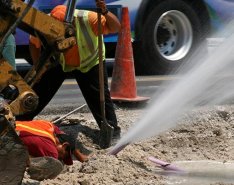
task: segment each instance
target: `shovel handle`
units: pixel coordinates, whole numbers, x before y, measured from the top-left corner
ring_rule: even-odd
[[[99,65],[99,80],[100,98],[100,107],[102,119],[101,128],[100,136],[101,134],[100,140],[100,144],[101,148],[106,148],[110,146],[114,128],[110,125],[107,122],[105,112],[105,105],[104,78],[104,73],[103,54],[103,42],[102,31],[101,16],[101,12],[102,12],[101,8],[97,8],[98,27],[98,47]]]
[[[102,117],[104,122],[105,118],[105,104],[104,87],[104,77],[103,60],[103,47],[102,32],[101,15],[101,9],[99,8],[97,8],[98,25],[98,48],[99,64],[99,76],[100,100],[100,105]]]

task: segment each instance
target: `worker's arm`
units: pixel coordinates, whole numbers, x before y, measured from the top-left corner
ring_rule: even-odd
[[[119,31],[121,27],[121,25],[118,19],[113,13],[109,12],[106,6],[105,0],[96,0],[96,4],[97,8],[100,8],[103,16],[105,17],[106,21],[106,26],[108,29],[110,34],[111,33],[115,33]]]
[[[120,30],[121,26],[121,25],[117,17],[112,13],[108,11],[104,16],[105,16],[106,20],[106,26],[108,27],[109,33],[116,33]]]
[[[120,30],[121,26],[121,25],[117,17],[112,13],[107,10],[105,3],[103,0],[97,0],[96,3],[98,8],[100,8],[102,13],[101,19],[102,29],[102,34],[107,35],[105,34],[116,33]],[[92,29],[96,36],[98,36],[98,17],[96,12],[90,11],[89,14],[88,18],[89,20],[89,24],[91,25]]]

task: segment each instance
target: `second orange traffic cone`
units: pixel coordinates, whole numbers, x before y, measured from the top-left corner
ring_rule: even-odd
[[[131,40],[131,32],[129,14],[128,8],[123,7],[122,10],[121,25],[121,29],[118,36],[118,41],[116,49],[115,57],[115,61],[113,69],[111,85],[110,91],[112,100],[115,101],[122,102],[120,101],[127,102],[133,102],[146,101],[150,98],[148,97],[143,97],[137,96],[137,93],[135,77],[135,70],[134,65],[133,52]]]

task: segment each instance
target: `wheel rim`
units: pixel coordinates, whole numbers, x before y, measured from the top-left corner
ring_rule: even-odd
[[[191,48],[193,40],[193,35],[192,26],[189,20],[186,16],[186,15],[179,11],[175,10],[171,10],[164,13],[158,20],[154,30],[154,39],[156,46],[157,49],[161,56],[166,59],[172,61],[176,61],[181,59],[185,57],[189,52]]]

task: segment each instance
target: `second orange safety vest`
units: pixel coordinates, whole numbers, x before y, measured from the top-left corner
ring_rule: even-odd
[[[54,133],[54,127],[52,123],[48,121],[42,120],[34,120],[30,121],[16,121],[16,131],[25,131],[34,134],[34,135],[46,137],[50,139],[55,143],[56,143],[56,141]]]

